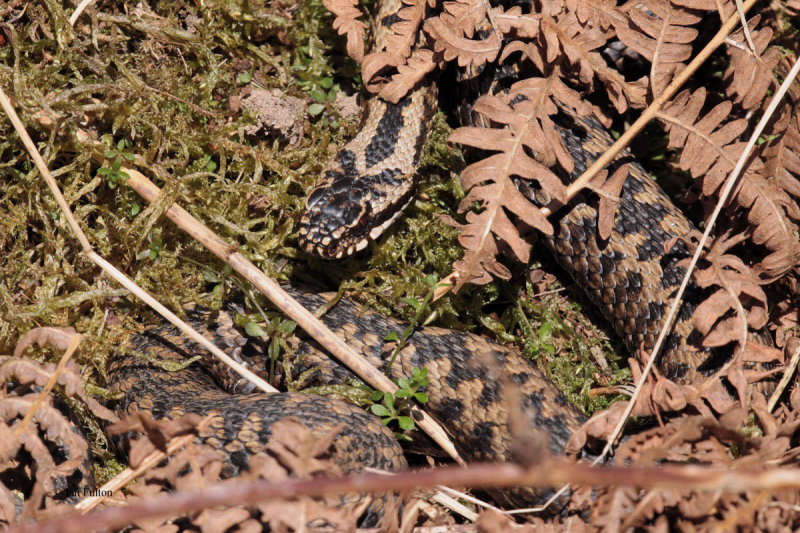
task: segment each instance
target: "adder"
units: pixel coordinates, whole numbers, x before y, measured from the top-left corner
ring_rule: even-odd
[[[541,238],[563,269],[582,287],[632,351],[651,348],[664,320],[668,305],[686,271],[679,264],[689,253],[681,241],[665,251],[667,240],[687,235],[694,227],[629,152],[622,152],[611,165],[609,175],[626,164],[627,173],[610,237],[602,240],[597,234],[597,195],[586,192],[553,215],[555,234]],[[412,368],[428,368],[427,410],[441,421],[470,460],[503,461],[513,460],[509,421],[514,411],[511,398],[519,398],[522,414],[531,427],[546,433],[549,449],[558,455],[585,418],[541,372],[515,350],[478,335],[422,326],[413,335],[390,372],[395,378],[410,374]],[[200,437],[228,454],[232,473],[247,467],[249,454],[262,450],[273,422],[293,416],[321,434],[342,423],[333,458],[346,472],[369,467],[397,470],[407,466],[401,449],[391,433],[372,415],[338,400],[294,393],[241,395],[251,391],[247,385],[227,378],[232,394],[221,389],[204,369],[191,367],[178,372],[164,372],[142,359],[123,357],[112,374],[115,389],[123,391],[122,413],[138,408],[151,411],[156,418],[190,412],[215,415],[213,423]],[[308,199],[299,234],[301,248],[332,260],[364,249],[396,220],[414,196],[416,171],[436,107],[436,85],[423,82],[395,105],[373,98],[366,102],[365,118],[357,135],[337,153]],[[726,362],[728,353],[697,348],[689,318],[704,294],[696,285],[689,285],[675,325],[657,364],[662,374],[679,382],[691,382],[713,372]],[[344,299],[323,316],[325,323],[378,367],[387,365],[381,344],[386,333],[405,329],[401,322],[367,311]],[[560,173],[565,182],[577,178],[613,141],[596,118],[582,116],[562,103],[555,125],[573,160],[574,170]],[[206,330],[222,348],[257,368],[268,352],[265,345],[236,331],[232,316],[242,310],[242,302],[231,301],[218,313],[195,308],[190,314],[195,324]],[[134,338],[134,351],[154,352],[164,359],[188,356],[204,352],[165,326],[157,326]],[[297,369],[315,369],[319,383],[337,383],[347,372],[323,356],[311,339],[296,340]],[[381,50],[386,33],[397,20],[400,0],[384,1],[377,16],[376,49]],[[548,494],[522,488],[497,495],[507,505],[529,506]],[[305,305],[314,309],[325,301],[323,296],[292,290]],[[537,205],[537,186],[519,179],[518,187]]]

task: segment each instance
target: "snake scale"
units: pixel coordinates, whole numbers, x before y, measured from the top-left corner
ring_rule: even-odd
[[[631,350],[652,347],[672,297],[686,270],[677,264],[689,254],[681,242],[665,252],[665,242],[689,233],[693,226],[627,151],[613,161],[608,175],[625,164],[628,172],[609,239],[598,238],[596,196],[586,192],[554,215],[555,234],[542,239],[559,263],[586,292]],[[546,433],[550,450],[561,454],[568,439],[585,419],[557,388],[515,350],[474,334],[423,326],[416,331],[390,371],[396,377],[408,375],[415,366],[429,369],[426,410],[439,419],[471,460],[511,461],[514,439],[508,427],[517,410],[511,406],[518,399],[525,422]],[[205,370],[194,366],[173,373],[160,370],[143,359],[124,357],[117,360],[112,375],[113,387],[123,393],[121,412],[144,408],[159,418],[191,412],[216,416],[200,438],[226,452],[230,460],[231,474],[247,466],[248,456],[263,449],[272,423],[290,416],[301,420],[315,432],[323,433],[342,423],[335,445],[334,459],[346,472],[368,467],[396,470],[407,466],[398,442],[376,417],[339,400],[300,394],[233,394],[221,389]],[[423,83],[397,104],[369,99],[359,134],[336,155],[308,200],[300,231],[301,248],[325,257],[338,258],[361,250],[387,229],[413,197],[416,170],[436,107],[436,88]],[[657,365],[664,375],[680,382],[690,382],[724,365],[726,355],[694,348],[689,318],[704,294],[690,284],[674,328]],[[403,331],[405,324],[359,307],[344,298],[322,317],[328,326],[378,367],[385,366],[381,340],[391,331]],[[555,123],[575,163],[565,182],[577,178],[613,141],[596,119],[580,116],[563,105]],[[194,324],[211,336],[219,346],[256,368],[266,352],[265,345],[236,331],[232,315],[242,309],[242,303],[232,300],[218,313],[195,308],[189,314]],[[180,358],[204,352],[166,326],[154,326],[133,339],[133,351],[150,352],[161,358]],[[298,369],[315,369],[319,384],[339,382],[345,371],[327,359],[313,341],[301,338],[295,344]],[[522,488],[497,495],[507,505],[527,506],[541,501],[543,493]],[[396,0],[382,3],[376,39],[378,49],[400,3]],[[324,302],[325,296],[290,289],[302,303],[313,310]],[[535,194],[526,183],[518,185],[535,203]],[[247,387],[236,381],[231,390],[248,393]]]

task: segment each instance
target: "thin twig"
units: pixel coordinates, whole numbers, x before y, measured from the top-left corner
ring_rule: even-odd
[[[82,0],[73,13],[70,17],[69,20],[70,25],[73,26],[84,10],[90,5],[97,0]]]

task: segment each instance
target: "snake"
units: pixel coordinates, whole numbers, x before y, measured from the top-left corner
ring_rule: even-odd
[[[554,233],[540,239],[564,271],[581,287],[631,351],[651,349],[665,321],[668,307],[687,271],[682,263],[690,254],[682,240],[667,249],[666,242],[685,237],[695,228],[628,150],[622,151],[607,169],[610,175],[621,169],[627,173],[608,238],[598,235],[598,194],[586,190],[552,215]],[[408,467],[401,446],[378,418],[340,399],[297,393],[256,394],[249,385],[219,369],[215,363],[168,372],[142,357],[116,356],[111,374],[112,388],[120,393],[119,413],[147,410],[156,418],[175,417],[186,413],[211,414],[214,420],[198,437],[226,454],[229,476],[247,468],[251,455],[264,450],[274,423],[289,418],[299,420],[319,436],[337,428],[332,459],[345,473],[370,468],[400,470]],[[415,368],[428,369],[427,403],[423,407],[444,425],[456,444],[471,461],[513,461],[520,438],[511,428],[517,418],[545,436],[546,445],[553,454],[562,454],[570,437],[587,419],[539,369],[515,349],[476,334],[426,326],[417,328],[389,371],[394,378],[408,377]],[[307,199],[299,230],[299,245],[305,251],[333,261],[361,251],[382,235],[414,198],[418,167],[437,107],[436,83],[422,82],[396,104],[373,97],[367,101],[358,134],[335,155]],[[656,366],[663,375],[680,383],[692,383],[720,369],[730,357],[725,351],[700,348],[690,318],[706,293],[691,281]],[[382,349],[386,334],[404,330],[408,324],[363,308],[344,297],[321,317],[327,326],[378,368],[388,369],[387,353]],[[235,358],[254,369],[263,371],[268,357],[267,341],[244,335],[234,323],[247,304],[240,298],[231,298],[217,311],[194,307],[186,310],[192,324]],[[577,179],[614,141],[598,119],[560,105],[554,123],[574,163],[573,171],[560,173],[566,184]],[[210,361],[211,355],[166,325],[156,325],[133,337],[130,351],[169,360],[199,355]],[[301,336],[292,341],[296,370],[311,374],[318,384],[341,383],[350,373],[328,358],[313,339]],[[541,502],[551,492],[520,487],[494,495],[505,506],[529,506]],[[399,0],[384,0],[377,15],[376,47],[379,51],[401,5]],[[309,309],[324,306],[330,296],[288,286],[288,290]],[[518,188],[537,206],[536,184],[517,179]],[[364,524],[376,523],[386,499],[377,498]]]

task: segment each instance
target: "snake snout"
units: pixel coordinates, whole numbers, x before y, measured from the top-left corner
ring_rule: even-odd
[[[333,191],[329,188],[319,188],[312,192],[306,203],[306,211],[301,220],[299,232],[299,246],[306,252],[327,259],[341,259],[365,248],[373,238],[374,232],[370,232],[371,222],[371,208],[369,204],[353,198],[353,191]]]

